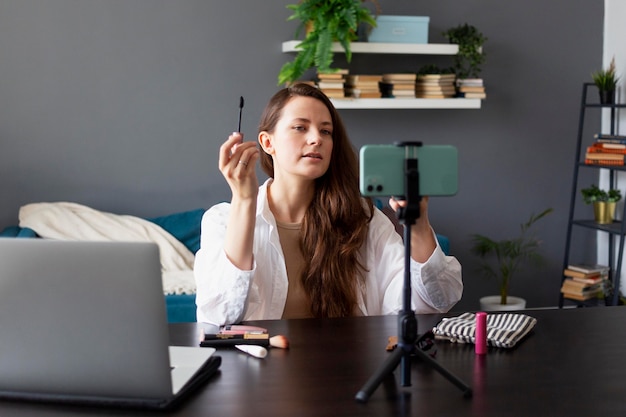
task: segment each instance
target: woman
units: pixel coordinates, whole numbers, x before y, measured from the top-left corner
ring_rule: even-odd
[[[197,287],[197,320],[220,325],[235,323],[243,320],[393,314],[401,310],[404,275],[404,246],[391,221],[367,199],[360,197],[358,181],[358,158],[350,142],[338,113],[327,97],[317,89],[305,84],[297,84],[281,90],[271,98],[261,118],[258,137],[259,149],[254,142],[244,142],[241,133],[232,133],[220,148],[219,167],[232,191],[232,201],[211,207],[203,216],[201,242],[194,268]],[[411,271],[413,308],[417,313],[446,312],[460,299],[462,292],[461,267],[455,258],[444,255],[429,224],[426,197],[420,203],[421,215],[411,229]],[[260,187],[254,170],[258,159],[270,178]],[[399,203],[391,199],[390,205],[397,210]]]

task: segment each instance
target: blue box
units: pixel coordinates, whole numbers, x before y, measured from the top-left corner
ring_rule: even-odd
[[[415,16],[401,16],[381,15],[376,18],[377,23],[377,27],[373,28],[368,38],[368,42],[401,43],[411,43],[424,44],[428,43],[428,33],[429,17]]]

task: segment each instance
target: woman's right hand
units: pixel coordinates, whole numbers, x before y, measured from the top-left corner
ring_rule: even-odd
[[[219,168],[230,187],[232,192],[233,198],[243,200],[252,199],[256,199],[259,185],[256,173],[256,162],[259,157],[259,151],[255,142],[243,142],[243,134],[239,132],[234,132],[228,138],[220,147],[219,164]]]

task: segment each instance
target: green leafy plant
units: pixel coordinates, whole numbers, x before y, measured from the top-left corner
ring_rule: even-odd
[[[597,185],[593,184],[588,188],[581,189],[583,200],[586,204],[591,204],[595,202],[618,202],[622,198],[620,189],[611,189],[607,191],[599,188]]]
[[[363,5],[367,0],[302,0],[298,3],[285,6],[294,12],[287,20],[299,19],[301,22],[296,31],[296,39],[307,25],[311,28],[306,34],[305,39],[297,45],[298,51],[293,60],[283,65],[278,76],[278,84],[291,83],[299,79],[309,68],[316,67],[319,72],[332,72],[336,70],[332,68],[333,56],[332,46],[333,42],[339,42],[344,49],[347,62],[351,61],[352,54],[350,46],[351,42],[357,39],[357,31],[360,23],[365,23],[375,28],[376,23],[373,13]],[[379,9],[377,0],[369,0],[375,5],[377,14]]]
[[[441,34],[448,39],[450,43],[458,44],[458,53],[454,57],[454,71],[459,79],[471,78],[479,78],[482,66],[485,61],[486,55],[482,49],[483,44],[487,41],[487,38],[473,26],[466,23],[455,27],[451,28]]]
[[[521,234],[515,238],[496,241],[486,236],[478,234],[472,235],[473,243],[472,252],[477,255],[483,260],[480,269],[487,277],[494,278],[498,281],[499,290],[501,299],[501,304],[506,304],[507,300],[510,282],[514,274],[528,261],[538,261],[542,259],[538,251],[540,246],[541,242],[537,237],[529,233],[529,231],[533,224],[554,210],[550,207],[537,215],[532,214],[527,222],[520,225],[521,229]]]
[[[615,58],[613,57],[608,68],[605,70],[599,70],[592,73],[592,79],[594,83],[597,87],[599,91],[604,91],[609,92],[615,90],[619,78],[616,74]]]

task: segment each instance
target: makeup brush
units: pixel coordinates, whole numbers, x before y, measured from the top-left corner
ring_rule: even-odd
[[[243,96],[240,96],[239,107],[239,113],[238,128],[237,132],[241,132],[241,126],[242,114],[242,110],[244,106],[244,100]]]
[[[254,345],[266,347],[272,347],[286,349],[289,347],[289,341],[284,335],[278,335],[271,337],[267,334],[205,334],[203,339],[200,343],[200,346],[205,347],[217,347],[243,345]]]
[[[261,359],[266,357],[267,355],[267,349],[264,347],[256,345],[235,345],[236,348],[253,356]]]

